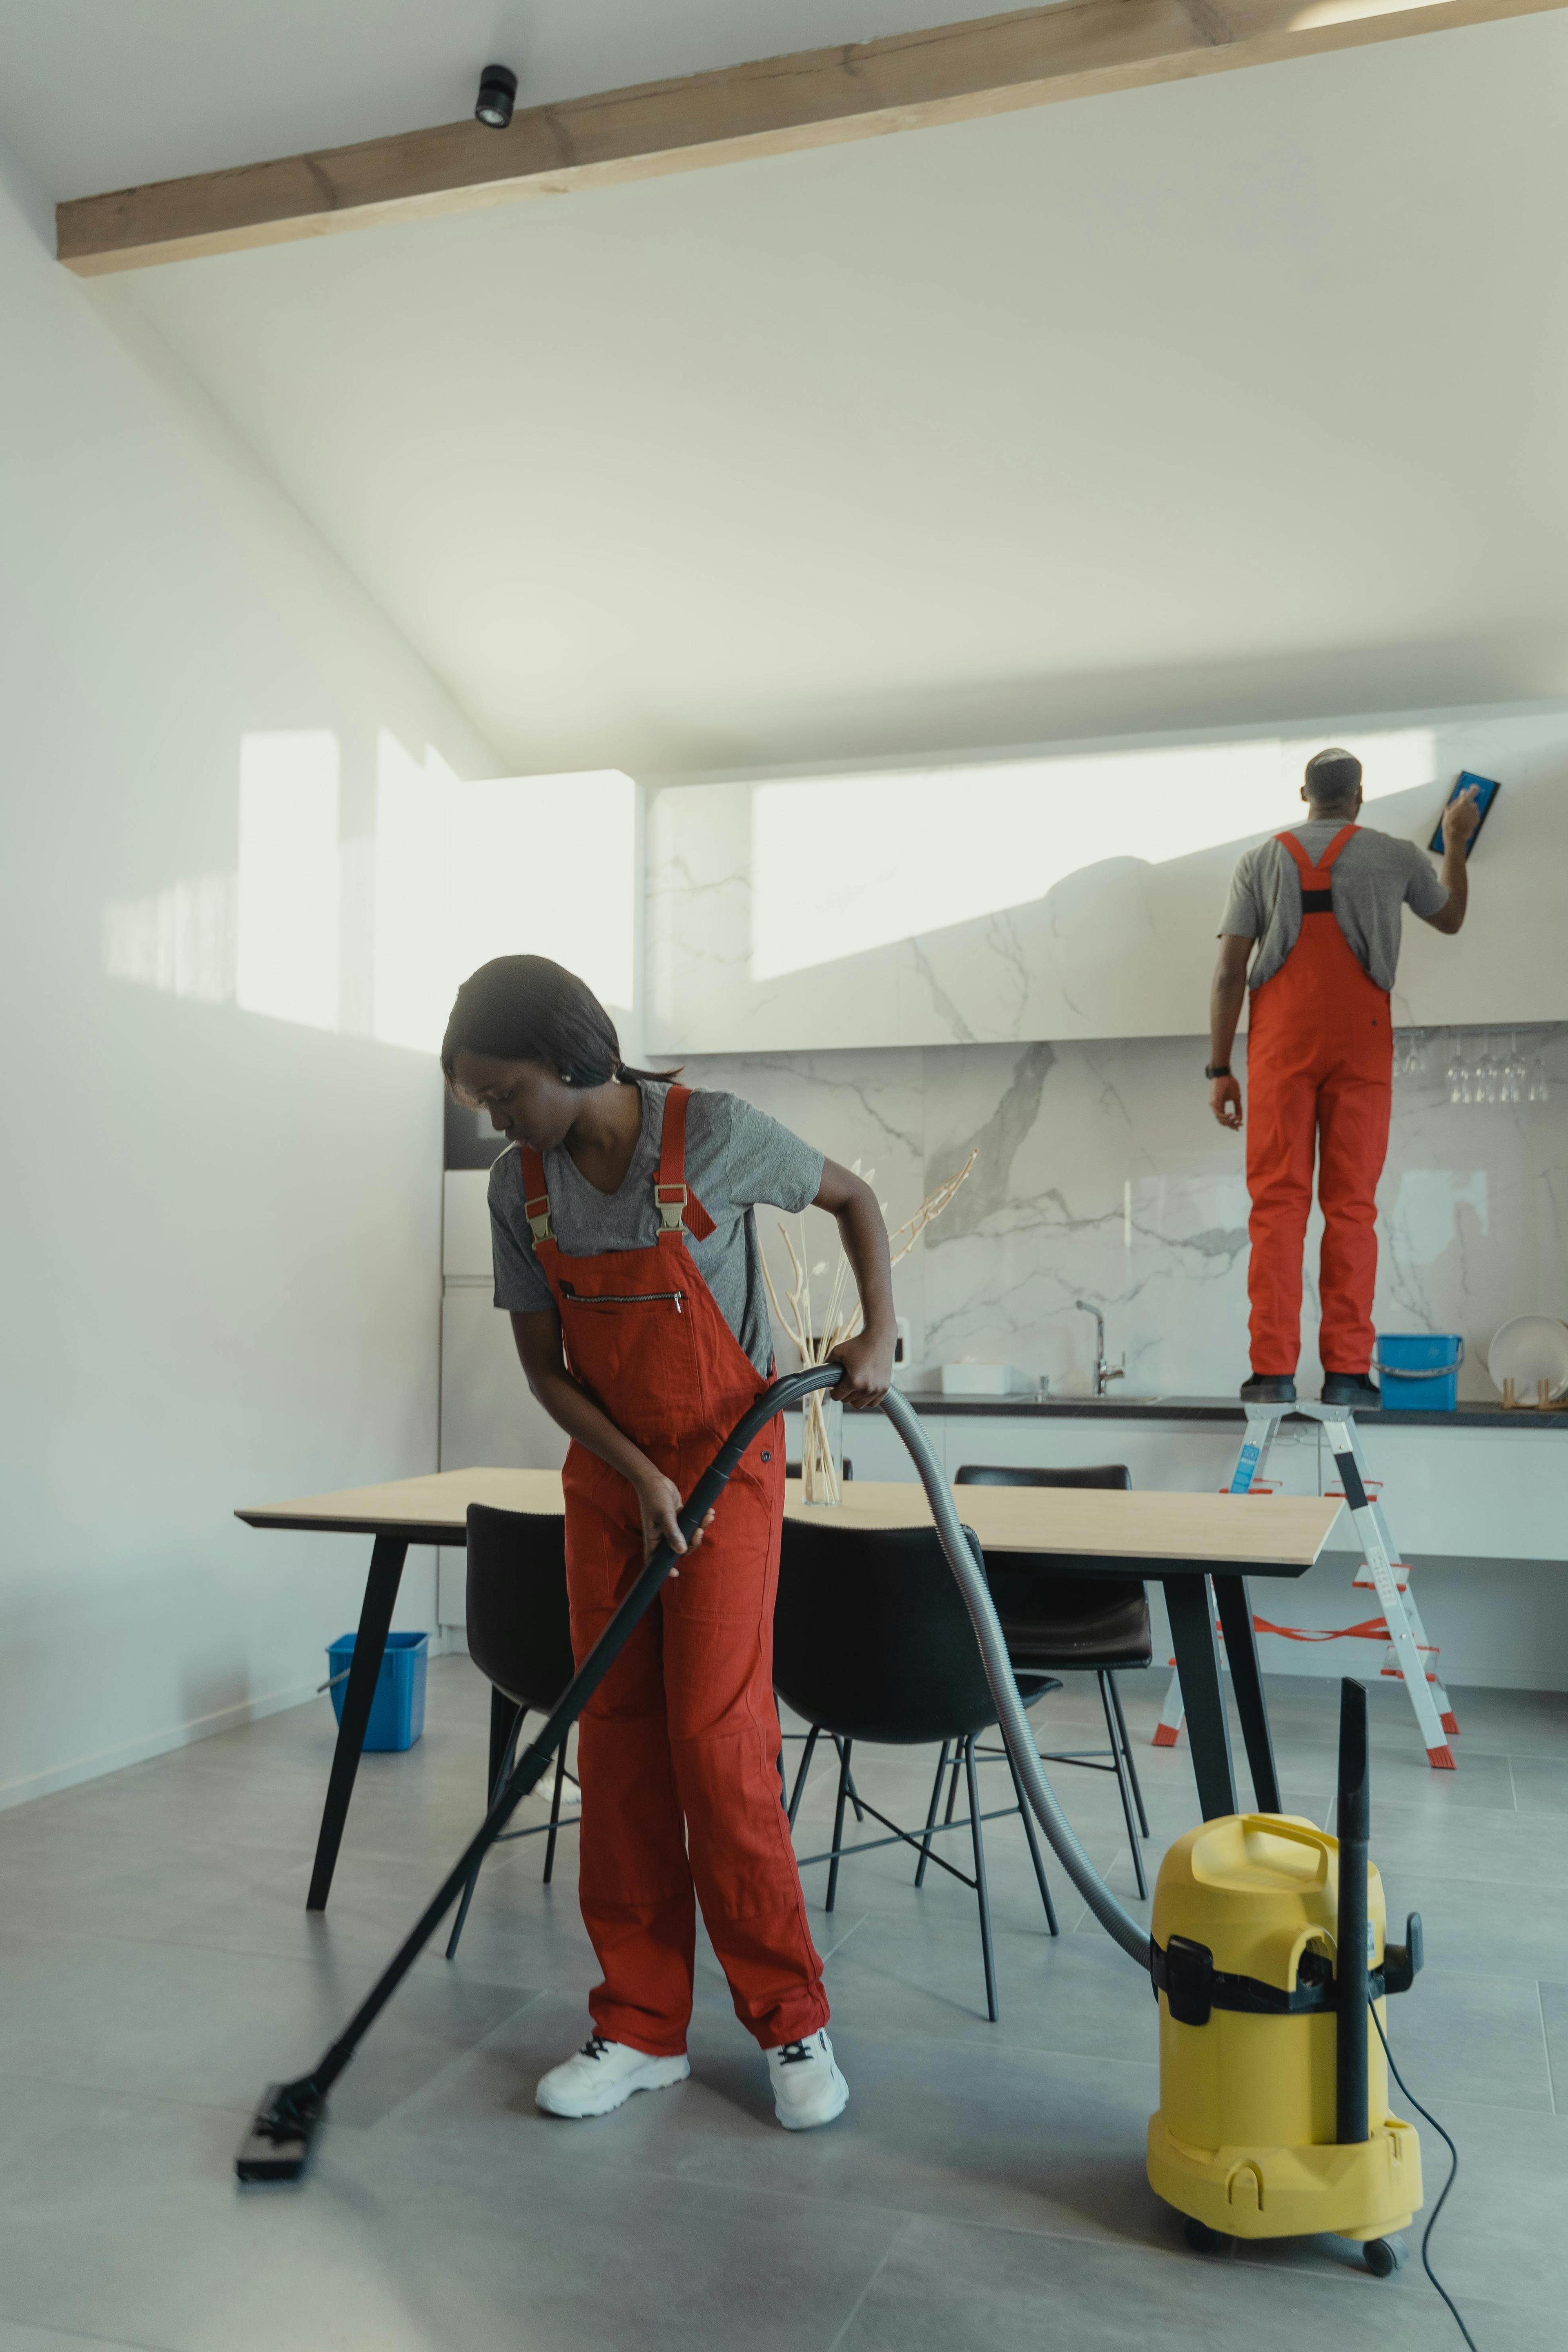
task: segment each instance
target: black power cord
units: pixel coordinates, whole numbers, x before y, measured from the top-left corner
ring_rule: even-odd
[[[1445,2128],[1412,2094],[1394,2063],[1374,2002],[1368,2006],[1391,2072],[1409,2105],[1436,2131],[1450,2153],[1451,2167],[1447,2180],[1432,2210],[1422,2236],[1421,2261],[1428,2279],[1450,2313],[1470,2352],[1478,2352],[1473,2339],[1456,2305],[1435,2273],[1429,2257],[1429,2242],[1439,2216],[1457,2179],[1459,2159],[1457,2147]]]

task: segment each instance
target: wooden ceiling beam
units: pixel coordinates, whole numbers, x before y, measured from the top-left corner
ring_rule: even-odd
[[[1562,7],[1568,0],[1060,0],[1052,5],[849,46],[820,49],[518,111],[500,132],[470,121],[62,203],[58,208],[58,257],[76,273],[92,276],[714,165],[960,121]]]

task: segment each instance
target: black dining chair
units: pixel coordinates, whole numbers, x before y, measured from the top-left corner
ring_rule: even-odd
[[[1145,1586],[1138,1580],[1058,1577],[1042,1574],[1028,1564],[1027,1555],[998,1555],[987,1564],[990,1585],[1016,1670],[1022,1672],[1094,1672],[1097,1679],[1110,1741],[1110,1748],[1049,1753],[1044,1759],[1116,1774],[1140,1899],[1148,1898],[1140,1840],[1149,1836],[1149,1826],[1115,1676],[1120,1670],[1149,1667],[1152,1657],[1152,1629]],[[1130,1490],[1131,1478],[1126,1465],[1111,1464],[1063,1469],[965,1465],[957,1471],[954,1485],[1017,1486]]]
[[[574,1674],[567,1597],[563,1521],[561,1517],[520,1513],[471,1504],[467,1513],[467,1636],[470,1656],[491,1685],[488,1800],[492,1804],[513,1767],[521,1729],[530,1706],[548,1714]],[[542,1882],[550,1884],[561,1827],[563,1786],[566,1778],[564,1740],[558,1753],[548,1822],[502,1832],[501,1842],[541,1834],[547,1836]],[[447,1949],[448,1960],[456,1954],[479,1873],[477,1864],[464,1891]]]
[[[988,2014],[994,2023],[999,2016],[983,1822],[1021,1812],[1050,1934],[1058,1927],[1032,1818],[1015,1778],[1016,1803],[983,1815],[978,1800],[975,1738],[998,1720],[973,1626],[932,1528],[863,1530],[792,1519],[785,1528],[775,1610],[773,1678],[777,1693],[810,1727],[787,1811],[793,1830],[818,1738],[826,1733],[838,1748],[839,1769],[831,1848],[803,1858],[801,1868],[827,1863],[826,1910],[835,1908],[840,1863],[857,1854],[902,1841],[928,1859],[970,1887],[977,1896]],[[860,1807],[889,1834],[844,1845],[844,1817],[851,1789],[851,1759],[857,1741],[899,1746],[942,1744],[942,1762],[923,1831],[905,1830],[859,1793]],[[938,1794],[951,1749],[953,1778],[965,1771],[968,1815],[937,1822]],[[970,1831],[974,1874],[960,1870],[933,1847],[933,1840],[949,1829]],[[1059,1684],[1044,1675],[1019,1680],[1026,1703]],[[974,1537],[968,1535],[977,1560],[985,1565]]]

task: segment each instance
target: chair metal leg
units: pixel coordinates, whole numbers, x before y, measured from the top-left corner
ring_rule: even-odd
[[[1006,1750],[1006,1757],[1046,1914],[1049,1934],[1054,1937],[1060,1932],[1038,1843],[1032,1811],[1025,1795],[1010,1750]]]
[[[516,1704],[503,1692],[492,1685],[490,1692],[488,1764],[487,1769],[489,1785],[492,1791],[497,1788],[510,1741],[521,1719]]]
[[[841,1761],[833,1833],[833,1857],[830,1864],[825,1908],[829,1914],[834,1910],[849,1774],[849,1761],[854,1741],[846,1738],[840,1750]]]
[[[490,1733],[490,1786],[489,1803],[493,1804],[511,1770],[519,1736],[527,1710],[526,1706],[512,1707],[511,1702],[492,1686]],[[455,1957],[478,1881],[480,1864],[476,1864],[465,1886],[445,1955],[449,1961]],[[510,1730],[505,1727],[506,1717],[510,1716]]]
[[[919,1889],[922,1885],[930,1853],[931,1839],[934,1830],[938,1808],[941,1799],[944,1773],[947,1768],[950,1742],[944,1741],[942,1746],[929,1808],[921,1857],[916,1871],[914,1885]]]
[[[847,1783],[849,1801],[858,1824],[864,1824],[864,1815],[852,1774]],[[832,1735],[836,1750],[842,1760],[843,1748],[839,1737]]]
[[[963,1756],[966,1775],[989,2021],[995,2023],[999,2019],[990,1911],[973,1734],[963,1744]]]
[[[563,1740],[557,1753],[550,1823],[542,1884],[551,1885],[559,1826],[565,1762],[565,1744]]]
[[[1107,1670],[1106,1675],[1120,1738],[1121,1753],[1126,1766],[1142,1836],[1147,1839],[1151,1833],[1133,1755],[1129,1740],[1115,1670]]]
[[[1138,1831],[1132,1809],[1124,1759],[1118,1737],[1118,1727],[1112,1712],[1106,1672],[1100,1669],[1097,1675],[1122,1807],[1140,1901],[1146,1901],[1148,1893]]]
[[[794,1790],[787,1805],[787,1820],[793,1830],[821,1727],[813,1725],[808,1731]]]

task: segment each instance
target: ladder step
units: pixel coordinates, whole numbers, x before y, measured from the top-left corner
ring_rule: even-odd
[[[1369,1564],[1363,1560],[1360,1570],[1352,1580],[1352,1590],[1376,1591],[1375,1580],[1371,1571]],[[1398,1560],[1391,1563],[1394,1574],[1396,1589],[1401,1594],[1407,1593],[1409,1586],[1410,1570],[1407,1565]]]
[[[1436,1684],[1439,1679],[1436,1670],[1436,1663],[1439,1653],[1437,1645],[1417,1644],[1417,1652],[1423,1661],[1426,1679],[1428,1684]],[[1397,1662],[1397,1655],[1394,1644],[1390,1642],[1380,1672],[1383,1677],[1404,1680],[1405,1675]]]

